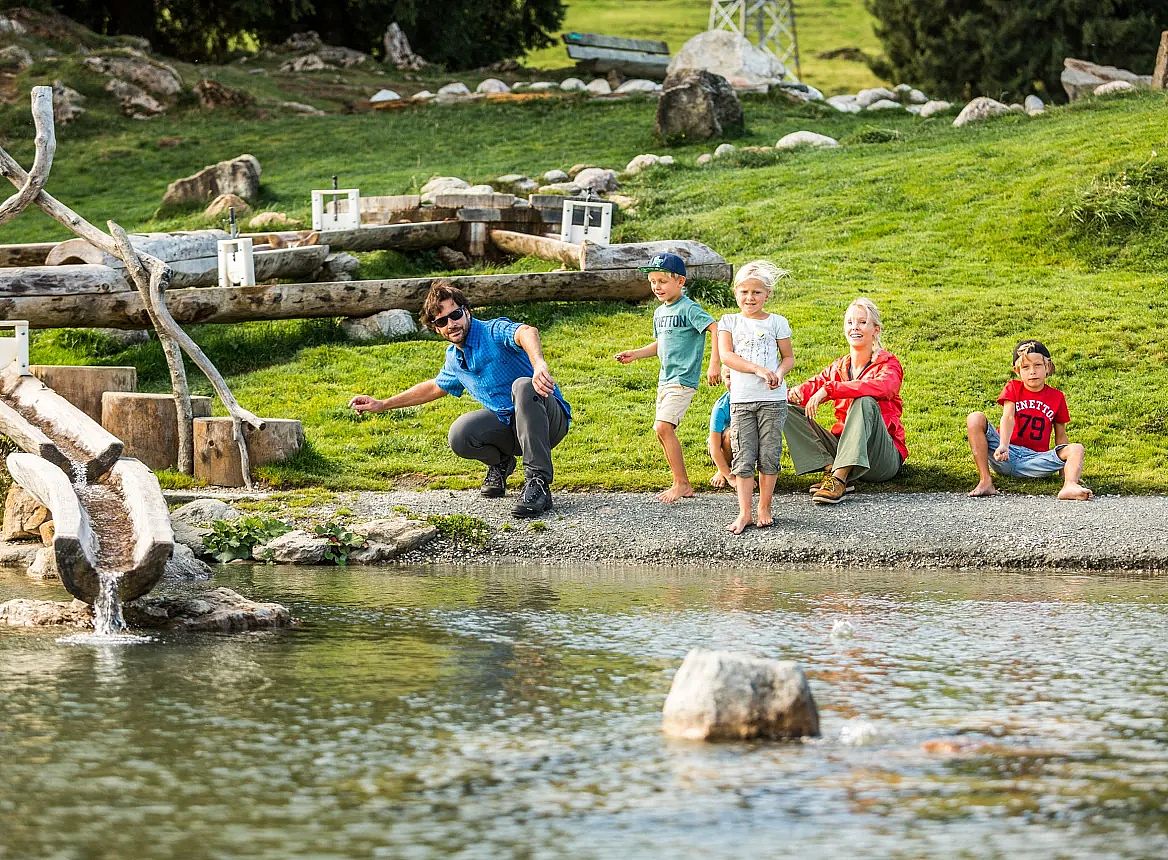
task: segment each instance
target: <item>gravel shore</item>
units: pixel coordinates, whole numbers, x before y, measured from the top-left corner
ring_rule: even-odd
[[[858,493],[836,506],[814,506],[807,493],[779,495],[774,501],[775,526],[762,530],[752,528],[737,537],[723,528],[737,513],[732,493],[705,493],[673,505],[662,505],[650,494],[616,493],[554,493],[556,507],[535,524],[509,515],[517,494],[510,488],[505,499],[483,500],[476,491],[372,492],[342,494],[335,502],[363,519],[407,509],[418,514],[468,514],[488,522],[492,535],[482,547],[437,540],[409,557],[407,561],[649,563],[657,565],[760,565],[835,567],[979,568],[1168,571],[1168,497],[1106,496],[1084,503],[1013,494],[981,499],[946,493]]]

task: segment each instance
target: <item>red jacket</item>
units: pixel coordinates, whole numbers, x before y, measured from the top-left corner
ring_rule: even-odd
[[[821,388],[825,389],[827,397],[834,401],[836,422],[830,431],[838,437],[843,431],[843,422],[854,399],[866,396],[874,397],[878,401],[884,422],[902,459],[908,459],[908,450],[905,444],[905,434],[901,419],[903,408],[900,392],[903,379],[903,370],[897,358],[889,352],[881,350],[853,382],[850,378],[850,354],[836,360],[820,374],[797,387],[802,403],[806,403],[810,396]]]

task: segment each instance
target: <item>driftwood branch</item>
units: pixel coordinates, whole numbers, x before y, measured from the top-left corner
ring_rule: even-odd
[[[55,151],[55,131],[53,119],[52,87],[33,87],[31,98],[31,108],[36,130],[34,163],[31,170],[24,178],[19,191],[0,204],[0,226],[12,219],[27,207],[41,192],[48,178]]]

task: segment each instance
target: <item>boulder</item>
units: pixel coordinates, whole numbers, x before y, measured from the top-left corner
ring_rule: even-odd
[[[412,101],[423,102],[427,102],[436,98],[435,94],[429,91],[424,89],[410,97]]]
[[[28,541],[14,542],[8,542],[0,541],[0,568],[4,568],[25,571],[33,564],[39,551],[44,548],[39,544]]]
[[[715,148],[713,155],[714,158],[721,158],[734,152],[737,148],[732,144],[724,143]]]
[[[1094,96],[1105,96],[1128,93],[1136,90],[1136,86],[1126,81],[1118,80],[1102,84],[1096,87],[1093,91]]]
[[[537,190],[537,194],[552,194],[566,196],[573,196],[578,194],[582,191],[581,187],[573,182],[558,182],[540,186]]]
[[[80,105],[86,98],[75,90],[67,86],[61,80],[54,80],[53,85],[53,111],[55,123],[60,126],[67,125],[83,113],[87,110]]]
[[[841,113],[858,113],[864,109],[857,101],[855,95],[838,95],[826,99],[826,103]]]
[[[383,44],[385,56],[385,62],[400,70],[407,71],[418,71],[428,65],[425,60],[413,52],[405,34],[395,20],[389,24],[383,37]]]
[[[217,196],[204,210],[204,216],[211,217],[227,216],[230,209],[234,208],[238,217],[250,211],[250,206],[245,200],[234,194],[228,193]]]
[[[856,94],[855,101],[862,109],[866,109],[872,104],[878,101],[883,100],[897,101],[897,94],[894,92],[884,87],[877,87],[875,88],[865,89]]]
[[[311,53],[287,60],[279,66],[279,71],[285,73],[304,73],[327,70],[332,68],[318,53]]]
[[[497,178],[492,184],[499,191],[524,197],[535,192],[538,187],[539,183],[524,174],[507,174]]]
[[[40,526],[51,518],[51,513],[30,494],[18,485],[12,484],[9,488],[4,505],[3,522],[0,538],[4,541],[40,539]]]
[[[567,92],[575,92],[586,91],[587,87],[585,83],[581,79],[573,77],[569,77],[560,83],[560,90]]]
[[[572,183],[582,189],[586,189],[598,194],[616,190],[620,187],[616,172],[610,169],[594,167],[582,170],[573,178]]]
[[[383,548],[372,554],[381,556],[380,561],[409,551],[422,545],[433,539],[437,534],[437,529],[432,525],[416,520],[411,520],[401,516],[397,516],[369,521],[353,526],[351,530],[356,534],[365,537],[368,542],[368,549],[375,546]],[[350,560],[356,563],[372,563],[360,560],[361,549],[350,555]]]
[[[710,153],[703,153],[697,157],[696,162],[697,166],[705,166],[712,161],[714,156]]]
[[[93,627],[93,611],[90,605],[76,599],[70,602],[44,601],[19,598],[0,603],[0,626],[23,627],[66,627],[84,629]]]
[[[839,142],[835,139],[828,136],[809,131],[798,131],[787,134],[774,145],[776,149],[785,150],[803,147],[839,147]]]
[[[1152,75],[1138,75],[1130,71],[1112,66],[1099,65],[1083,60],[1066,57],[1060,78],[1065,91],[1071,101],[1092,94],[1099,85],[1113,81],[1125,81],[1135,86],[1151,87]]]
[[[264,211],[255,215],[249,220],[248,225],[249,229],[260,231],[289,226],[295,223],[287,214],[276,211]]]
[[[545,92],[559,89],[559,84],[554,81],[537,81],[529,84],[527,89],[534,92]]]
[[[669,143],[702,140],[740,133],[745,129],[742,106],[734,89],[724,77],[704,70],[696,69],[685,69],[667,77],[657,106],[655,130],[659,138]]]
[[[335,282],[347,282],[355,279],[360,269],[360,260],[352,254],[345,252],[337,252],[328,254],[325,261],[313,276],[314,281],[322,283]]]
[[[0,70],[10,73],[15,73],[25,70],[33,64],[33,58],[27,50],[18,45],[8,45],[0,50]]]
[[[470,187],[469,183],[457,177],[438,176],[440,177],[433,177],[424,184],[420,190],[420,198],[421,202],[433,203],[436,195],[462,191]]]
[[[241,516],[240,512],[227,503],[217,499],[205,498],[191,501],[170,512],[171,524],[174,535],[175,543],[187,546],[197,555],[205,555],[204,537],[212,531],[208,526],[212,522],[218,520],[235,521]]]
[[[309,116],[325,116],[326,112],[314,106],[294,101],[285,101],[280,103],[280,107],[293,113]]]
[[[56,562],[55,550],[50,546],[42,546],[36,553],[27,569],[27,575],[35,579],[59,579],[59,573]]]
[[[246,200],[254,199],[258,194],[261,169],[258,159],[248,153],[231,160],[226,160],[204,168],[194,175],[170,183],[161,203],[164,208],[201,205],[222,194],[233,194]]]
[[[1045,112],[1045,106],[1041,98],[1036,95],[1033,94],[1026,96],[1023,105],[1027,115],[1034,116]]]
[[[902,101],[907,104],[923,105],[929,101],[928,96],[918,89],[910,88],[907,93],[902,96]]]
[[[922,118],[927,118],[931,116],[949,111],[952,106],[950,102],[942,100],[931,100],[922,105],[918,115]]]
[[[559,183],[568,181],[570,177],[568,173],[559,169],[553,169],[544,173],[542,178],[545,183]]]
[[[787,73],[786,68],[780,60],[773,55],[753,45],[742,35],[725,30],[714,30],[701,33],[688,40],[669,63],[667,75],[671,76],[683,70],[703,70],[720,76],[728,81],[735,89],[750,89],[777,84],[783,81]]]
[[[661,163],[661,158],[654,154],[646,153],[634,157],[626,166],[624,173],[629,176],[634,176]]]
[[[464,190],[467,195],[478,195],[480,194],[491,195],[495,193],[495,189],[492,185],[483,183],[470,186]]]
[[[953,122],[954,127],[961,127],[973,122],[982,121],[989,118],[1009,113],[1010,107],[989,97],[977,97],[968,103]]]
[[[208,564],[197,558],[191,547],[180,543],[176,543],[171,557],[166,563],[163,577],[173,581],[204,581],[212,578],[212,571]]]
[[[693,740],[784,739],[819,736],[819,724],[817,708],[804,673],[797,663],[756,657],[737,652],[696,650],[688,654],[675,676],[663,710],[663,730],[670,736]]]
[[[183,83],[177,71],[169,65],[141,56],[89,56],[82,62],[85,67],[108,77],[130,82],[153,96],[169,100],[182,91]]]
[[[393,309],[380,312],[366,317],[344,319],[341,325],[342,331],[349,340],[363,342],[378,339],[400,337],[418,332],[418,326],[410,312],[399,309]]]
[[[463,82],[453,82],[440,87],[437,91],[436,95],[440,98],[459,98],[471,95],[469,88]]]
[[[626,81],[616,88],[615,92],[619,94],[649,94],[659,92],[663,90],[663,86],[657,82],[645,79],[633,79]]]
[[[126,622],[132,629],[153,629],[227,633],[283,627],[293,623],[287,608],[279,604],[254,602],[225,587],[219,587],[199,594],[184,596],[146,596],[125,605],[123,611]]]
[[[193,90],[203,108],[209,109],[230,108],[240,109],[250,107],[255,104],[255,98],[249,93],[227,87],[217,81],[209,79],[202,79],[195,84]]]
[[[867,111],[896,110],[901,110],[902,106],[898,101],[887,99],[880,99],[866,106],[864,109]]]
[[[586,91],[594,95],[609,95],[612,91],[612,87],[606,79],[598,78],[589,82],[585,87]]]
[[[166,106],[137,85],[116,78],[112,78],[106,82],[104,89],[118,99],[122,111],[125,116],[138,119],[145,119],[162,114],[166,111]]]
[[[488,78],[479,83],[476,88],[475,92],[482,94],[501,94],[508,93],[512,90],[506,83],[498,79],[492,78]]]
[[[392,90],[383,88],[381,89],[370,98],[370,103],[377,103],[398,101],[402,100],[400,94]]]
[[[438,261],[448,270],[459,270],[471,268],[472,263],[471,259],[463,252],[448,246],[443,245],[436,249],[435,254]]]
[[[253,548],[253,558],[269,559],[278,563],[309,565],[318,565],[324,561],[324,554],[330,543],[326,538],[312,535],[303,530],[295,530],[276,537],[267,543]]]

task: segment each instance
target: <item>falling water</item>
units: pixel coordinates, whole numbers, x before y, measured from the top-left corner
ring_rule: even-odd
[[[98,597],[94,604],[94,627],[96,636],[114,636],[124,633],[126,629],[118,587],[119,574],[106,570],[98,570],[99,590]]]

